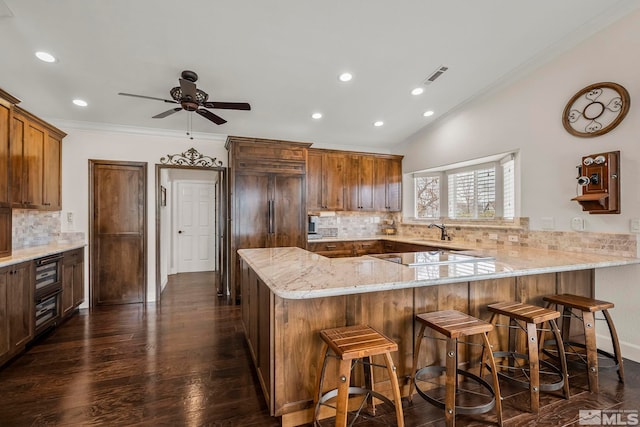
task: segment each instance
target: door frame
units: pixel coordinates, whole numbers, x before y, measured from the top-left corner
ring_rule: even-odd
[[[143,213],[143,226],[144,230],[142,242],[143,276],[142,280],[143,284],[143,299],[142,303],[144,307],[148,300],[148,266],[148,218],[147,204],[148,180],[148,162],[121,161],[98,159],[88,159],[89,177],[89,243],[89,260],[88,264],[89,274],[89,308],[96,307],[94,287],[94,276],[95,272],[93,267],[95,254],[94,241],[95,237],[94,232],[94,210],[95,206],[94,193],[94,170],[96,165],[112,165],[141,167],[143,171],[144,186],[142,207]]]
[[[218,296],[224,296],[229,290],[229,236],[227,232],[228,226],[228,192],[227,175],[228,168],[220,166],[197,166],[165,164],[155,164],[155,190],[156,200],[155,207],[156,217],[155,221],[156,251],[155,267],[156,271],[156,302],[158,305],[161,301],[162,286],[161,279],[161,206],[162,197],[161,182],[161,171],[165,169],[199,170],[212,171],[218,172],[219,176],[220,188],[219,200],[220,211],[217,212],[217,219],[218,227],[217,234],[220,240],[219,244],[218,263],[220,270],[220,280],[218,284]]]

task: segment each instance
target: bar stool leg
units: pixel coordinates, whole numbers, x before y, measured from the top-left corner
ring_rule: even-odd
[[[404,427],[404,420],[401,397],[399,389],[398,378],[397,380],[396,369],[393,360],[389,352],[385,352],[384,355],[387,369],[390,380],[393,393],[393,397],[398,427]]]
[[[481,373],[484,362],[484,353],[486,348],[488,355],[488,362],[491,370],[493,382],[493,386],[495,395],[495,408],[497,416],[499,426],[502,427],[503,425],[502,409],[501,398],[497,369],[490,342],[488,338],[487,333],[483,333],[482,335],[484,343],[483,350],[481,358]]]
[[[591,393],[599,393],[598,372],[598,356],[596,342],[596,337],[594,313],[589,311],[583,311],[582,315],[584,328],[586,353],[587,359],[587,369],[589,386]]]
[[[540,384],[539,379],[539,359],[537,339],[537,331],[536,324],[532,323],[527,323],[527,342],[529,363],[530,375],[530,405],[531,411],[535,414],[539,414],[539,388]]]
[[[614,355],[618,364],[618,374],[620,382],[624,383],[624,376],[623,361],[622,357],[617,333],[612,319],[607,309],[602,310],[604,315],[607,322],[610,333],[614,351]]]
[[[375,382],[373,376],[373,371],[371,365],[371,357],[363,357],[363,368],[364,374],[365,388],[374,391],[374,386]],[[367,399],[367,411],[371,416],[375,416],[376,410],[375,403],[373,395],[369,395]]]
[[[445,402],[445,422],[447,427],[451,427],[455,426],[455,400],[457,384],[457,339],[453,338],[448,338],[446,348],[447,353],[446,358],[446,379]]]
[[[559,328],[555,320],[550,320],[549,325],[554,335],[556,342],[561,365],[561,372],[563,376],[564,381],[563,388],[563,392],[565,399],[569,399],[570,395],[569,384],[569,377],[565,351],[561,333]]]
[[[350,381],[351,361],[349,360],[340,360],[339,365],[339,381],[336,408],[336,427],[346,427],[347,425],[348,402]]]
[[[423,338],[426,327],[426,324],[422,324],[416,341],[413,359],[413,362],[411,374],[408,399],[411,404],[412,402],[412,398],[415,387],[415,375],[417,367],[419,352]]]
[[[328,345],[323,341],[320,354],[324,355],[323,356],[322,363],[318,365],[316,380],[316,386],[314,396],[314,406],[317,406],[318,401],[319,402],[322,391],[324,376],[325,371],[327,362],[328,350]]]

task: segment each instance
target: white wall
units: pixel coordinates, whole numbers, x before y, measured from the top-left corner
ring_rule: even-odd
[[[541,217],[554,217],[557,230],[570,230],[570,219],[577,216],[585,219],[587,231],[628,233],[630,218],[640,218],[640,193],[637,188],[640,178],[640,109],[637,105],[640,100],[640,12],[636,12],[600,32],[568,52],[552,60],[520,80],[471,102],[399,145],[395,151],[405,155],[403,169],[405,173],[513,150],[520,150],[521,184],[521,216],[530,218],[531,229],[540,230]],[[630,93],[631,107],[627,116],[617,128],[605,135],[593,138],[578,138],[567,133],[562,126],[561,116],[567,102],[578,91],[591,83],[610,81],[623,85]],[[576,193],[576,167],[584,154],[621,150],[621,215],[589,215],[582,212],[578,204],[570,200]],[[596,273],[596,297],[614,302],[616,306],[613,313],[624,348],[623,356],[640,361],[640,312],[634,307],[640,299],[640,287],[637,282],[640,272],[640,266],[604,269]]]
[[[94,130],[83,128],[81,124],[75,129],[73,124],[50,121],[69,134],[63,141],[62,160],[62,210],[74,212],[74,231],[85,231],[88,240],[88,216],[89,198],[88,163],[90,159],[147,162],[147,228],[148,232],[147,249],[147,291],[147,301],[155,301],[156,265],[156,242],[155,229],[156,213],[155,209],[156,201],[155,165],[161,163],[160,159],[169,154],[182,153],[193,147],[201,153],[222,160],[226,167],[227,161],[227,152],[224,147],[225,139],[220,137],[207,139],[203,137],[191,140],[186,137],[167,135],[123,131],[98,129]],[[88,295],[88,261],[85,273],[85,295]],[[83,307],[89,305],[87,298]]]

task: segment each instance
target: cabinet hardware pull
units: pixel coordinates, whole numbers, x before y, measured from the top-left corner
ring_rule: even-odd
[[[268,204],[268,233],[273,235],[274,231],[274,201],[269,199]]]
[[[336,245],[326,245],[326,248],[329,249],[335,249],[336,247]]]

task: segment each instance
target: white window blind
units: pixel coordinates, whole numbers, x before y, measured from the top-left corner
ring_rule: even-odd
[[[496,194],[496,184],[495,167],[484,167],[480,169],[470,170],[448,174],[448,191],[449,197],[448,212],[449,218],[472,219],[483,219],[495,217]]]

